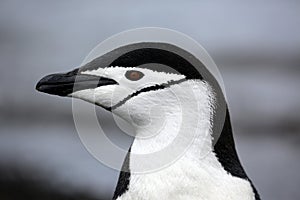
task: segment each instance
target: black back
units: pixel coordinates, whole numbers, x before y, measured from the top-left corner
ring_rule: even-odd
[[[256,200],[260,200],[260,197],[257,191],[252,182],[248,177],[243,168],[238,157],[235,146],[232,129],[231,125],[230,116],[228,109],[227,109],[226,113],[226,117],[223,128],[222,132],[217,142],[214,147],[214,150],[219,161],[227,172],[228,172],[233,176],[248,180],[251,184],[252,187],[255,194],[255,198]]]
[[[122,167],[122,171],[120,173],[117,184],[116,189],[113,196],[113,200],[117,199],[120,196],[128,190],[129,183],[130,179],[130,168],[129,170],[130,148],[126,156]]]

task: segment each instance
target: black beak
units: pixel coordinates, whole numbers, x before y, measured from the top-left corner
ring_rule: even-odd
[[[73,70],[73,71],[66,73],[53,74],[46,76],[39,81],[36,86],[36,90],[46,93],[56,95],[62,96],[66,96],[76,91],[87,89],[90,89],[106,85],[109,85],[118,84],[117,82],[113,80],[108,78],[90,75],[80,74],[78,73],[78,69]]]

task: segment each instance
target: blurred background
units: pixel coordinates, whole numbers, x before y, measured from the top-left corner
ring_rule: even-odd
[[[243,165],[259,191],[263,200],[300,200],[300,133],[300,65],[300,2],[295,0],[272,0],[261,1],[257,0],[246,2],[237,0],[204,2],[192,1],[187,2],[179,1],[82,1],[72,0],[32,1],[0,0],[0,184],[0,199],[105,199],[110,198],[114,190],[119,172],[104,166],[93,158],[82,145],[76,132],[72,116],[71,99],[55,97],[35,92],[35,84],[40,78],[50,73],[70,70],[78,66],[94,46],[108,37],[126,29],[148,26],[156,26],[174,29],[189,35],[200,43],[210,54],[218,66],[224,79],[231,112],[237,148]],[[113,132],[118,132],[105,112],[100,111],[99,117]],[[123,137],[124,143],[129,146],[130,140]]]

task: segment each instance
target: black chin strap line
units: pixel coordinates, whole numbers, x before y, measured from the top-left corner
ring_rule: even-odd
[[[183,78],[185,79],[175,80],[177,81],[173,80],[169,81],[166,83],[159,85],[158,84],[151,86],[143,88],[129,95],[115,105],[109,108],[105,108],[111,111],[114,110],[119,107],[126,103],[127,101],[133,97],[138,96],[139,94],[151,91],[154,91],[167,88],[173,85],[181,83],[187,81],[187,79]]]

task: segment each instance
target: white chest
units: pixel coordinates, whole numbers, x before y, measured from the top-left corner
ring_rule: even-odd
[[[127,191],[123,195],[118,198],[118,200],[155,200],[159,199],[168,200],[233,200],[254,200],[254,194],[251,186],[248,181],[232,176],[225,171],[220,165],[216,165],[215,159],[211,157],[207,157],[202,163],[191,162],[184,158],[180,159],[174,164],[162,170],[153,173],[145,174],[131,174],[130,183]],[[214,156],[212,153],[210,156]]]

